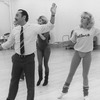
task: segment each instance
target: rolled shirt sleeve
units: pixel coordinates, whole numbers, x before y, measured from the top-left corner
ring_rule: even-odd
[[[12,45],[13,47],[13,45],[15,41],[15,40],[14,36],[13,31],[12,32],[8,38],[8,39],[5,43],[1,44],[2,48],[5,49],[10,48]]]
[[[54,24],[53,24],[49,22],[49,23],[41,25],[38,25],[37,31],[36,29],[37,34],[41,34],[49,31],[53,29],[54,28]]]

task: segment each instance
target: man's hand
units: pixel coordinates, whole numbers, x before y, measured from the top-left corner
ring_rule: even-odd
[[[53,3],[51,9],[52,16],[53,15],[57,14],[56,13],[56,11],[57,5],[55,3]]]

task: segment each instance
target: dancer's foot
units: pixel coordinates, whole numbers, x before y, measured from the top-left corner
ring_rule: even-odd
[[[48,80],[45,79],[43,85],[44,86],[46,86],[48,84]]]
[[[58,98],[58,99],[62,99],[66,94],[67,93],[61,93],[61,94]]]
[[[85,95],[84,100],[90,100],[88,96],[86,96]]]
[[[37,86],[39,86],[42,80],[43,79],[39,79],[37,83]]]

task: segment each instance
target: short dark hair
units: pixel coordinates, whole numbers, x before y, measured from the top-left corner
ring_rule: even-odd
[[[26,16],[25,22],[26,21],[27,22],[29,18],[27,11],[23,10],[24,9],[20,9],[17,11],[21,11],[22,16]]]

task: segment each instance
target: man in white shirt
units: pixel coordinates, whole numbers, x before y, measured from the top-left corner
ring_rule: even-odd
[[[12,61],[13,65],[12,70],[12,75],[10,84],[9,93],[7,99],[8,100],[15,100],[16,95],[18,90],[18,86],[21,73],[24,71],[26,79],[27,89],[27,100],[34,100],[34,80],[35,74],[34,76],[35,67],[34,56],[35,58],[34,52],[36,49],[36,42],[37,34],[39,34],[42,38],[42,34],[41,33],[47,32],[53,29],[55,20],[56,8],[57,7],[55,3],[53,3],[51,9],[51,18],[49,23],[43,25],[35,24],[29,24],[28,21],[28,14],[25,10],[21,9],[20,8],[16,14],[15,18],[15,22],[18,26],[15,27],[12,31],[9,37],[8,41],[0,45],[0,50],[9,48],[10,47],[13,45],[15,46],[15,53],[12,57]]]

